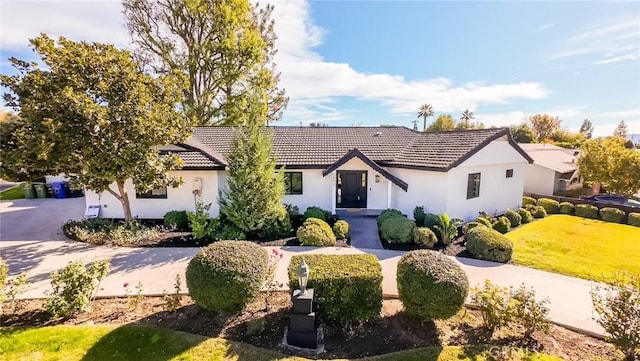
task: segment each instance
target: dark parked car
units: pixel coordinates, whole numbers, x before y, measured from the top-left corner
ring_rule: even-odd
[[[630,207],[636,207],[640,208],[640,198],[626,196],[606,194],[600,194],[582,198],[588,200],[611,204],[614,205],[622,205]]]

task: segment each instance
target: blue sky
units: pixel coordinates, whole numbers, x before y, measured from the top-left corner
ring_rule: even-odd
[[[488,125],[505,125],[520,122],[526,115],[544,112],[561,117],[563,126],[576,130],[585,118],[592,119],[597,135],[609,135],[620,120],[625,120],[631,132],[640,133],[640,2],[514,2],[324,1],[274,0],[279,53],[276,59],[284,87],[292,100],[281,124],[290,125],[320,121],[333,125],[368,125],[391,124],[410,126],[419,104],[430,102],[437,113],[451,113],[457,118],[464,109],[470,108],[479,120]],[[76,39],[112,42],[123,47],[129,47],[118,1],[90,1],[80,2],[7,0],[0,7],[2,30],[0,50],[3,60],[8,56],[31,57],[26,40],[41,31]],[[2,61],[2,73],[8,64]]]

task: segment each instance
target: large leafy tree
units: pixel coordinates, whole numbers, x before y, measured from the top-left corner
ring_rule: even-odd
[[[427,128],[426,132],[444,131],[451,130],[455,129],[456,125],[455,121],[450,114],[440,114],[436,120]]]
[[[18,113],[21,120],[14,125],[14,141],[10,146],[2,145],[2,149],[10,148],[17,160],[32,159],[23,166],[34,172],[65,172],[72,182],[97,192],[108,192],[121,202],[126,220],[132,218],[125,181],[132,178],[137,191],[143,192],[162,186],[180,184],[180,179],[169,176],[168,171],[180,166],[179,158],[171,155],[161,156],[156,146],[182,141],[189,135],[192,125],[178,108],[185,80],[181,73],[170,73],[160,76],[147,75],[130,53],[106,44],[76,42],[61,37],[57,42],[44,34],[30,41],[45,67],[41,69],[36,64],[10,59],[19,73],[13,76],[0,75],[1,84],[11,91],[4,97]]]
[[[587,118],[585,118],[580,128],[579,133],[583,134],[586,139],[591,139],[594,129],[594,127],[591,121]]]
[[[587,180],[600,182],[609,192],[613,193],[631,195],[635,194],[640,191],[640,153],[632,149],[627,149],[624,145],[624,140],[616,137],[609,137],[611,138],[589,140],[585,141],[581,148],[581,154],[578,160],[578,164],[581,175]]]
[[[427,131],[427,124],[426,126],[427,118],[433,116],[434,114],[431,104],[425,103],[420,106],[417,115],[418,118],[423,118],[423,131]]]
[[[522,122],[522,124],[510,126],[510,130],[512,135],[514,139],[517,143],[536,143],[536,137],[534,132],[528,124]]]
[[[627,125],[625,124],[624,120],[621,120],[615,129],[613,135],[617,137],[626,139],[628,131],[627,129]]]
[[[243,118],[236,113],[246,112],[250,99],[256,92],[265,93],[268,104],[267,122],[279,119],[288,102],[284,90],[278,88],[279,75],[275,70],[273,58],[276,52],[274,26],[271,16],[273,6],[252,6],[248,0],[124,0],[123,5],[128,28],[140,55],[159,73],[166,73],[175,70],[185,73],[188,79],[188,86],[185,90],[183,106],[188,116],[195,118],[200,125],[242,125],[233,121]]]
[[[537,140],[540,142],[544,141],[546,139],[550,139],[551,137],[560,127],[561,120],[557,117],[552,116],[547,114],[535,114],[527,118],[527,123],[529,124],[535,135]]]

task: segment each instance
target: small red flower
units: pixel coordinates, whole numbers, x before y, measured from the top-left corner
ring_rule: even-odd
[[[279,287],[283,287],[283,283],[281,283],[280,282]]]
[[[283,258],[283,254],[279,254],[279,257],[282,258]]]
[[[124,288],[125,286],[125,288],[129,286],[129,283],[127,282],[125,282],[123,286]]]

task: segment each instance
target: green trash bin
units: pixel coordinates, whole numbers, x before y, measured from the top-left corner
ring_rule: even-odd
[[[33,183],[33,186],[37,195],[37,198],[46,198],[46,189],[44,184],[42,183]]]
[[[32,184],[30,183],[24,183],[23,185],[24,195],[26,199],[32,199],[36,198],[36,193],[34,188]]]

